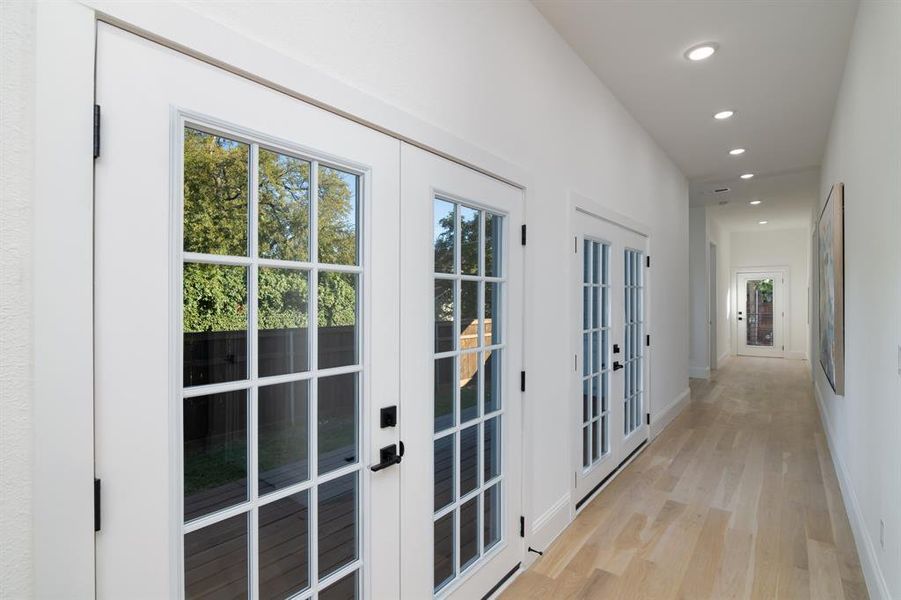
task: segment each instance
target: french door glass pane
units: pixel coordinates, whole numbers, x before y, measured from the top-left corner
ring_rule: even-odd
[[[435,273],[455,273],[456,205],[450,202],[436,198],[434,202],[434,233]]]
[[[501,405],[501,355],[500,351],[485,351],[481,353],[483,364],[482,368],[483,378],[483,401],[485,414],[493,412],[500,409]]]
[[[184,565],[185,595],[186,599],[235,598],[248,598],[248,515],[244,513],[220,521],[199,530],[187,533],[184,538]]]
[[[455,337],[454,327],[455,315],[455,305],[454,280],[435,279],[435,352],[443,352],[453,350]]]
[[[318,169],[318,262],[329,264],[353,265],[358,264],[357,206],[359,199],[360,176],[337,169],[320,165]]]
[[[642,252],[626,249],[624,253],[624,347],[625,351],[624,370],[624,408],[623,431],[626,436],[640,427],[643,410],[643,374],[644,370],[643,331],[643,293]]]
[[[258,273],[258,335],[259,373],[261,377],[306,371],[309,367],[308,331],[309,327],[309,274],[305,271],[259,267]]]
[[[436,432],[444,431],[455,424],[454,414],[455,388],[454,380],[455,376],[455,356],[435,360],[434,381],[434,426]]]
[[[248,597],[252,578],[259,598],[282,598],[309,590],[321,598],[355,598],[359,592],[361,492],[359,455],[361,391],[360,214],[362,175],[267,149],[253,142],[240,142],[187,127],[184,131],[184,174],[182,322],[180,333],[184,338],[182,415],[185,591],[187,597]],[[454,365],[446,382],[453,397]],[[248,578],[250,564],[259,569]]]
[[[459,209],[460,215],[460,231],[461,243],[460,252],[461,272],[465,274],[469,274],[473,275],[478,274],[480,241],[480,211],[461,206]]]
[[[489,277],[501,277],[502,256],[501,249],[502,232],[501,228],[502,224],[502,218],[498,216],[485,212],[485,275]]]
[[[358,276],[354,273],[320,272],[318,286],[318,350],[319,369],[323,369],[358,364],[357,347],[357,320]]]
[[[259,594],[261,599],[281,600],[309,588],[309,492],[305,490],[298,493],[259,507]]]
[[[246,267],[208,264],[188,264],[183,267],[183,377],[185,387],[247,379],[248,304],[247,271]]]
[[[258,392],[258,428],[259,494],[263,494],[308,480],[309,474],[308,449],[309,437],[309,381],[299,381],[261,387]]]
[[[183,247],[185,252],[221,255],[247,256],[248,248],[247,244],[250,148],[248,144],[189,128],[184,129],[184,217],[183,226],[184,234]]]
[[[479,552],[478,536],[479,532],[479,515],[478,504],[479,498],[476,496],[470,500],[463,504],[460,509],[460,557],[461,569],[464,569],[476,559],[478,558]]]
[[[318,491],[318,558],[320,579],[356,560],[358,556],[358,543],[357,539],[358,523],[358,489],[357,472],[320,484]]]
[[[242,502],[248,499],[247,460],[247,392],[242,390],[185,399],[183,420],[184,436],[184,515],[186,522]]]
[[[261,148],[259,152],[259,219],[258,234],[259,256],[263,258],[305,262],[310,260],[310,162]]]
[[[485,490],[483,497],[484,518],[483,533],[483,552],[486,551],[500,540],[500,515],[501,511],[500,502],[500,482]]]
[[[357,373],[351,373],[321,378],[318,381],[318,445],[319,474],[324,474],[356,462],[358,457],[357,388]]]
[[[440,198],[434,198],[435,300],[434,441],[434,588],[436,592],[478,562],[484,550],[501,540],[500,518],[502,469],[500,460],[503,411],[501,368],[504,354],[502,308],[504,289],[503,216]],[[454,307],[460,321],[454,326]],[[490,492],[486,490],[485,482],[491,482]]]
[[[609,244],[584,238],[583,242],[582,327],[583,348],[582,373],[583,380],[582,399],[582,465],[587,469],[600,460],[609,446],[608,433],[605,424],[606,405],[601,400],[605,393],[600,383],[606,382],[605,374],[609,363],[608,328],[609,298],[608,289],[610,284],[608,278]]]
[[[434,548],[433,552],[434,558],[434,572],[435,590],[439,589],[453,579],[455,572],[455,527],[454,518],[455,512],[451,511],[435,521],[434,528]]]
[[[330,585],[318,595],[319,600],[354,600],[359,597],[358,593],[359,587],[359,571],[355,571],[343,577],[336,582]]]
[[[434,509],[436,512],[454,501],[455,482],[454,471],[454,443],[455,435],[449,435],[434,441]]]

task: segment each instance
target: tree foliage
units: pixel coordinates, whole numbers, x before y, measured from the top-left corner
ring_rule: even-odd
[[[248,256],[249,189],[250,155],[248,144],[186,128],[184,151],[184,251],[189,252],[236,256]],[[310,162],[261,149],[258,154],[259,198],[256,244],[261,258],[306,262],[311,259],[311,239]],[[186,264],[184,268],[184,331],[189,332],[246,330],[247,326],[247,271],[246,267],[197,264]],[[357,228],[358,176],[320,165],[318,173],[318,246],[320,263],[357,264]],[[258,326],[262,329],[307,327],[309,318],[309,278],[307,270],[260,267],[258,281]],[[318,321],[321,326],[349,325],[355,323],[356,301],[356,277],[351,274],[320,272]]]

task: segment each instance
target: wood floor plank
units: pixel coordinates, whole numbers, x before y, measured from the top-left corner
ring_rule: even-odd
[[[667,600],[679,598],[722,600],[759,598],[767,600],[865,600],[868,596],[847,515],[815,403],[806,365],[800,361],[733,357],[706,382],[692,380],[692,400],[680,416],[589,504],[548,550],[501,595],[504,600],[582,599]]]

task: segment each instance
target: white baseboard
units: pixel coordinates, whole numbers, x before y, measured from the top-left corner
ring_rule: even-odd
[[[791,351],[787,351],[783,354],[785,359],[794,360],[806,360],[807,358],[806,353],[802,352]]]
[[[571,499],[570,492],[559,498],[559,499],[541,515],[537,517],[528,532],[528,544],[533,547],[542,551],[546,550],[551,544],[566,528],[572,521],[573,516],[570,509]],[[526,553],[523,568],[527,568],[539,555],[532,553]]]
[[[651,422],[649,436],[651,440],[655,439],[681,412],[690,401],[691,393],[690,388],[686,388],[675,400],[656,414],[651,414]]]
[[[833,430],[828,418],[819,384],[814,376],[814,387],[815,395],[827,441],[851,527],[857,548],[861,565],[870,597],[874,600],[891,600],[887,583],[881,569],[876,553],[875,545],[866,526],[857,496],[840,455],[835,447]]]
[[[718,367],[719,367],[725,363],[725,362],[731,358],[731,354],[728,350],[724,352],[717,358],[717,363]]]
[[[689,366],[689,377],[699,379],[710,379],[710,370],[709,366],[705,367],[695,367]]]

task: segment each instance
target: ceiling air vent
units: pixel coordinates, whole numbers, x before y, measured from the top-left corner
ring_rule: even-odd
[[[726,187],[721,187],[723,188],[718,188],[714,189],[714,193],[721,194],[719,193],[724,193],[730,191],[730,188]]]

